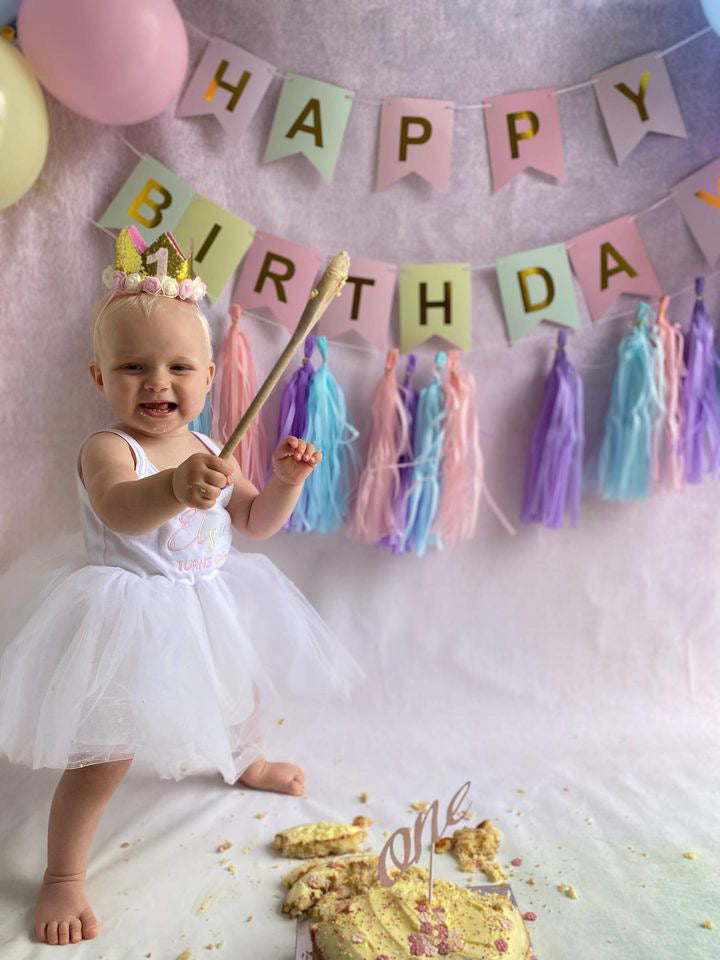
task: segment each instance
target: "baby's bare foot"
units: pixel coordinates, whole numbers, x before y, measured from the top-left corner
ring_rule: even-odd
[[[98,922],[85,897],[85,873],[79,874],[68,877],[56,876],[46,870],[38,896],[35,917],[35,930],[39,941],[54,945],[63,945],[97,937],[99,930]]]
[[[248,767],[239,779],[240,783],[254,788],[297,795],[303,795],[305,787],[304,775],[301,769],[294,764],[279,762],[269,762],[264,759],[260,758]]]

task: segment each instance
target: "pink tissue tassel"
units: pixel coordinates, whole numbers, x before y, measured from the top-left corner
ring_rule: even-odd
[[[375,390],[370,413],[370,437],[366,463],[359,481],[357,494],[346,532],[370,543],[376,543],[384,537],[402,534],[397,529],[397,512],[395,503],[400,487],[400,470],[397,465],[403,454],[412,459],[412,448],[407,411],[396,378],[395,369],[399,351],[392,347],[387,354],[385,371]]]
[[[663,345],[664,355],[665,404],[666,412],[657,440],[662,452],[656,448],[654,452],[653,473],[656,486],[664,485],[679,490],[684,487],[684,468],[682,444],[683,412],[680,396],[682,378],[686,372],[683,356],[684,335],[679,324],[670,324],[667,315],[669,296],[663,296],[660,302],[656,324]]]
[[[480,500],[483,495],[505,529],[513,535],[516,531],[493,500],[484,482],[484,461],[479,440],[479,426],[477,416],[475,380],[471,373],[462,370],[460,366],[461,350],[449,350],[448,355],[447,373],[443,384],[447,416],[442,456],[442,477],[440,502],[433,530],[440,535],[444,543],[451,543],[460,538],[470,538],[474,536],[477,523]]]
[[[253,356],[247,340],[238,323],[243,311],[237,303],[230,306],[231,324],[224,341],[214,387],[213,420],[212,425],[213,435],[222,440],[223,444],[228,440],[258,390]],[[233,453],[244,476],[259,489],[264,485],[267,469],[267,439],[261,418],[257,415]]]

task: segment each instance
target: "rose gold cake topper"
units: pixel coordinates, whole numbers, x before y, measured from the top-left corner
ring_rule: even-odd
[[[463,820],[470,807],[458,813],[458,809],[465,799],[472,783],[468,780],[456,792],[448,804],[446,812],[446,820],[442,830],[438,832],[438,800],[434,800],[427,810],[418,812],[412,832],[409,827],[400,827],[390,835],[379,856],[378,863],[378,880],[383,887],[391,887],[409,867],[417,863],[422,854],[423,846],[422,836],[427,819],[431,814],[431,850],[434,851],[434,845],[442,836],[449,825],[458,823]],[[388,855],[399,872],[398,876],[392,877],[387,873],[386,860]],[[401,838],[403,849],[402,858],[397,857],[394,847],[397,838]],[[431,871],[432,869],[432,852],[431,854]]]

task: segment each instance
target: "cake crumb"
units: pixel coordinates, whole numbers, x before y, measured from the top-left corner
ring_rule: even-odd
[[[177,958],[177,960],[191,960],[192,956],[192,951],[187,947]]]
[[[217,847],[216,850],[217,853],[223,852],[232,847],[232,842],[226,840]]]
[[[241,853],[246,854],[248,854],[252,852],[253,847],[252,843],[251,843],[241,848]]]
[[[444,837],[437,840],[435,844],[435,853],[441,854],[446,852],[451,849],[452,845],[452,839],[448,837]]]
[[[592,818],[586,818],[586,824],[589,825],[593,825],[594,822]]]
[[[369,795],[365,792],[364,792],[360,794],[359,799],[361,803],[365,804],[369,803]]]
[[[567,897],[572,899],[577,900],[578,898],[577,892],[573,886],[568,884],[559,884],[557,889],[561,892],[565,893]]]
[[[697,855],[696,851],[688,851],[683,854],[684,858],[693,860],[697,859]]]
[[[256,819],[262,819],[266,817],[267,816],[267,812],[261,812],[254,815]]]
[[[122,848],[127,848],[130,846],[129,842],[125,842],[119,845]]]
[[[523,790],[525,789],[517,788],[516,792],[520,794],[523,794],[527,791]]]
[[[706,929],[711,929],[711,930],[715,928],[715,926],[712,920],[713,919],[708,918],[702,922],[701,927],[705,928]]]
[[[284,722],[285,718],[283,717],[282,717],[277,720],[277,725],[282,725]]]
[[[208,943],[205,947],[206,950],[210,950],[214,949],[214,946],[211,942],[209,945]]]
[[[224,940],[222,940],[220,941],[215,943],[215,948],[218,949],[222,948],[224,945]]]
[[[383,831],[383,836],[387,837],[391,834],[390,833],[389,831]]]
[[[564,786],[562,791],[569,792],[570,788],[566,786]]]
[[[253,918],[253,915],[248,915],[246,918],[246,922],[252,922]]]
[[[373,825],[374,821],[368,817],[362,816],[356,816],[353,821],[353,826],[365,827],[369,827]]]
[[[420,801],[417,801],[410,804],[413,809],[417,811],[424,812],[428,810],[428,803]]]
[[[207,911],[213,899],[213,895],[211,893],[203,900],[196,912],[199,914],[204,913]]]

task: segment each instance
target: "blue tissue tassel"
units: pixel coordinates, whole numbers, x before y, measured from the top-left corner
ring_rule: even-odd
[[[212,431],[213,409],[211,400],[211,396],[214,392],[214,383],[212,388],[206,395],[204,407],[200,414],[188,424],[188,429],[197,431],[203,433],[208,436],[212,437]]]
[[[445,431],[446,414],[444,392],[439,375],[447,359],[447,354],[441,350],[436,357],[434,373],[430,383],[419,392],[414,427],[412,480],[409,491],[405,549],[414,549],[418,556],[422,556],[428,546],[443,547],[441,536],[429,531],[436,517],[441,493],[441,462]]]
[[[599,492],[604,499],[625,501],[644,498],[649,494],[654,431],[661,428],[661,419],[665,411],[663,397],[665,393],[663,348],[659,337],[651,340],[647,325],[650,306],[642,300],[638,306],[636,325],[623,337],[618,348],[618,362],[613,383],[611,403],[606,415],[599,459]]]
[[[304,438],[322,452],[323,458],[306,480],[293,514],[293,529],[330,533],[341,529],[349,511],[351,495],[357,486],[360,469],[359,459],[354,444],[360,434],[348,420],[344,395],[327,364],[327,337],[318,335],[315,342],[323,360],[311,379],[308,394],[307,426]]]

